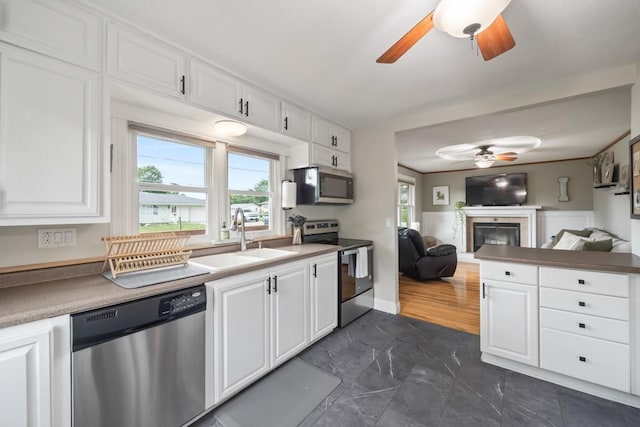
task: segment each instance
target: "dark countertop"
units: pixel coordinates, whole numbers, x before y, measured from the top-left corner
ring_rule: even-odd
[[[522,263],[554,267],[580,269],[619,273],[640,274],[640,257],[627,253],[618,253],[587,251],[577,251],[531,248],[489,245],[484,245],[473,255],[477,259],[491,261]]]
[[[305,245],[285,246],[277,248],[296,252],[296,255],[269,260],[256,264],[234,267],[204,275],[132,289],[125,289],[115,284],[100,274],[94,274],[49,280],[43,278],[38,282],[0,288],[0,328],[56,316],[76,313],[186,288],[219,279],[281,264],[339,251],[341,246],[318,244],[303,244]],[[30,273],[15,273],[11,276],[31,276]],[[47,269],[40,272],[41,277],[46,277]]]

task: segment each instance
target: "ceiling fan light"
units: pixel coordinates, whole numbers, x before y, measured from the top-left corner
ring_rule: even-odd
[[[496,161],[489,158],[483,158],[485,157],[481,158],[474,159],[474,163],[477,167],[482,168],[488,168],[492,166],[494,163]]]
[[[247,131],[247,126],[243,123],[232,120],[220,120],[215,123],[214,126],[215,131],[222,137],[228,137],[239,136],[244,135]]]
[[[449,34],[454,37],[461,38],[469,37],[469,34],[464,32],[465,28],[474,24],[479,24],[480,28],[477,32],[481,32],[488,27],[509,4],[511,0],[477,0],[473,1],[465,0],[441,0],[434,11],[433,18],[433,22],[436,28]]]

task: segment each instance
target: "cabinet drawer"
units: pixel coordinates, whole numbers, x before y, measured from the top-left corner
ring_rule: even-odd
[[[629,344],[630,337],[629,332],[629,322],[587,315],[583,314],[545,308],[540,308],[540,326],[591,337],[614,341],[620,343]]]
[[[538,267],[534,265],[495,262],[489,261],[481,261],[481,277],[484,279],[489,279],[534,285],[538,285]]]
[[[614,296],[625,297],[629,297],[629,279],[627,275],[581,270],[564,269],[544,267],[540,267],[540,286],[584,292]]]
[[[630,389],[630,353],[628,345],[577,335],[545,328],[540,328],[540,367],[552,371],[629,393]]]
[[[626,298],[614,297],[592,294],[575,292],[548,288],[540,288],[540,306],[579,313],[629,321],[629,300]]]

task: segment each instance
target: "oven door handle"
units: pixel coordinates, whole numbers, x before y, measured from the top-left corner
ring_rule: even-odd
[[[357,254],[358,250],[357,249],[353,249],[355,250],[343,251],[342,254],[344,256],[353,255]],[[366,247],[368,251],[371,250],[373,250],[373,245],[370,245]]]

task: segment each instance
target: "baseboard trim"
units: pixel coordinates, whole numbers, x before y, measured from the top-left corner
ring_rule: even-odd
[[[592,395],[605,399],[613,401],[638,408],[640,408],[640,396],[634,395],[584,381],[576,378],[570,377],[543,369],[526,365],[486,353],[482,353],[481,358],[483,362],[498,366],[536,378]]]
[[[374,309],[395,315],[400,313],[400,302],[392,302],[384,300],[378,298],[374,298]]]

